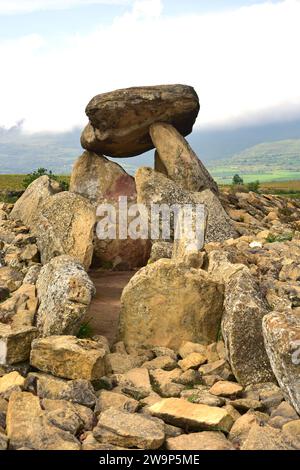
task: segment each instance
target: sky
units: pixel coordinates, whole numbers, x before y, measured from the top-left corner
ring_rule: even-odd
[[[300,117],[300,66],[299,55],[300,33],[300,0],[263,1],[255,0],[208,0],[50,0],[0,0],[0,127],[9,128],[22,120],[23,132],[64,132],[78,126],[83,127],[87,121],[84,110],[90,99],[96,94],[131,86],[181,83],[194,86],[200,98],[201,110],[196,125],[199,129],[234,128],[253,124],[294,119]]]

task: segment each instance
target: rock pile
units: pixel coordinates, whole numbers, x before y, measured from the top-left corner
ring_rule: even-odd
[[[59,185],[45,176],[32,183],[15,205],[0,204],[0,449],[77,450],[158,449],[177,450],[300,450],[300,270],[300,202],[275,196],[220,190],[184,138],[191,131],[199,110],[198,97],[192,88],[180,85],[120,90],[93,98],[86,110],[90,121],[82,135],[83,155],[74,163],[70,191],[62,191]],[[185,240],[98,240],[95,233],[96,209],[104,201],[117,207],[118,196],[127,196],[129,204],[204,204],[203,239],[197,232],[192,244]],[[79,330],[96,290],[87,273],[93,260],[94,265],[119,270],[140,267],[122,293],[118,343],[111,346],[99,330],[89,338],[79,338]],[[139,168],[134,179],[107,157],[130,157],[156,147],[155,168]]]

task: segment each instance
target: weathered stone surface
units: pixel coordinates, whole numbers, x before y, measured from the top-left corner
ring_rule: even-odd
[[[263,451],[278,450],[292,450],[291,446],[286,442],[284,441],[283,436],[280,430],[271,427],[267,425],[262,427],[258,424],[254,423],[251,428],[247,438],[241,448],[243,450],[259,450]]]
[[[181,345],[180,346],[178,353],[183,359],[193,353],[196,353],[204,355],[207,353],[207,349],[203,344],[195,343],[194,343],[190,341],[183,341]]]
[[[26,225],[32,228],[35,224],[35,220],[40,209],[45,200],[50,196],[51,196],[62,191],[60,184],[52,179],[45,175],[32,182],[25,191],[23,195],[19,198],[15,204],[10,216],[14,219],[20,220]]]
[[[125,378],[135,387],[145,392],[146,395],[150,394],[152,391],[149,374],[148,370],[145,368],[134,368],[124,374]]]
[[[206,390],[195,388],[196,389],[185,390],[181,393],[181,397],[186,399],[191,403],[200,404],[217,407],[225,405],[225,400],[226,399],[217,397],[211,394]]]
[[[80,444],[78,440],[68,432],[63,431],[50,423],[47,419],[46,414],[41,408],[38,398],[27,392],[14,392],[10,398],[7,413],[7,433],[9,440],[9,444],[10,448],[15,449],[25,447],[36,450],[80,450]]]
[[[85,151],[74,164],[71,176],[70,191],[80,195],[88,199],[97,210],[98,206],[103,203],[108,203],[113,205],[118,214],[118,207],[119,197],[127,197],[127,202],[129,207],[136,203],[137,197],[134,178],[125,172],[126,171],[116,163],[94,153]],[[94,244],[94,255],[93,264],[106,267],[128,269],[145,265],[148,259],[150,251],[150,245],[148,240],[134,240],[129,237],[121,239],[119,235],[119,225],[117,216],[117,222],[115,227],[116,235],[114,239],[99,239],[98,233],[95,233]],[[104,214],[98,213],[97,221],[101,221]],[[129,216],[129,223],[131,219]]]
[[[287,310],[283,312],[273,312],[264,317],[263,324],[263,330],[266,348],[271,364],[274,373],[281,388],[290,402],[300,415],[300,322],[300,308],[292,310]]]
[[[71,256],[83,264],[87,270],[92,262],[93,248],[94,227],[96,222],[95,209],[88,200],[76,194],[66,191],[47,198],[42,205],[40,209],[36,220],[33,227],[33,231],[36,235],[37,239],[37,243],[41,256],[42,264],[46,264],[54,257],[65,254]]]
[[[222,331],[228,359],[231,365],[232,370],[238,382],[244,385],[275,380],[264,345],[262,330],[262,322],[263,318],[268,312],[268,307],[262,296],[259,288],[249,270],[246,266],[239,264],[231,264],[226,254],[219,252],[212,252],[209,257],[210,259],[209,272],[216,280],[224,282],[225,286],[224,312],[222,320]]]
[[[153,142],[158,152],[159,158],[167,172],[168,177],[185,189],[189,191],[200,191],[204,189],[210,189],[218,194],[218,187],[206,168],[198,158],[182,135],[172,126],[169,124],[159,122],[152,125],[150,129],[150,134]]]
[[[94,426],[95,417],[93,412],[87,407],[64,400],[56,400],[44,399],[42,402],[42,408],[48,413],[46,414],[48,421],[57,427],[70,432],[75,435],[84,430],[91,430]]]
[[[126,411],[130,413],[133,413],[137,411],[139,407],[138,401],[119,393],[104,390],[100,392],[95,409],[95,414],[99,414],[108,409],[113,408]]]
[[[127,449],[109,444],[105,443],[101,443],[96,440],[92,432],[87,432],[84,439],[82,443],[82,450],[85,451],[100,451],[98,450],[106,451],[127,450]]]
[[[17,328],[30,327],[33,325],[36,312],[38,304],[38,300],[36,296],[36,291],[35,286],[28,284],[23,284],[19,289],[13,292],[13,293],[7,300],[0,304],[0,321],[8,325],[14,330]]]
[[[162,419],[167,423],[187,429],[196,430],[219,430],[228,432],[233,424],[233,420],[229,414],[224,410],[216,407],[212,407],[205,405],[190,403],[183,399],[169,398],[161,401],[151,406],[149,410],[152,415]]]
[[[261,426],[264,426],[268,421],[268,416],[263,414],[259,412],[249,411],[249,412],[238,418],[233,425],[230,431],[229,435],[229,439],[233,444],[236,448],[240,448],[245,442],[248,437],[251,428],[254,423],[256,423]]]
[[[19,288],[22,284],[24,276],[20,271],[9,266],[1,266],[0,269],[0,284],[1,288],[8,289],[9,292],[13,292]]]
[[[158,261],[158,260],[163,258],[168,259],[172,259],[173,243],[169,242],[165,242],[161,241],[162,242],[157,242],[152,245],[150,257],[149,261],[152,262]]]
[[[158,422],[148,417],[136,414],[133,414],[123,411],[111,408],[101,413],[97,427],[96,427],[93,432],[97,440],[111,444],[130,448],[135,447],[143,449],[157,449],[163,444],[165,437],[163,423]]]
[[[189,434],[167,439],[166,444],[166,448],[169,450],[198,450],[202,451],[211,450],[219,451],[230,450],[234,450],[234,448],[230,442],[226,438],[223,433],[219,432],[207,431],[196,433],[191,433]]]
[[[106,362],[108,366],[108,367],[112,372],[114,374],[123,374],[136,367],[141,364],[141,362],[137,356],[125,354],[121,354],[116,352],[117,353],[111,353],[107,354],[106,358]]]
[[[257,400],[248,398],[240,398],[229,402],[231,405],[239,411],[241,412],[245,412],[249,410],[253,410],[262,411],[264,407],[263,406],[261,402]]]
[[[189,268],[172,260],[161,259],[155,263],[143,268],[133,277],[122,293],[119,333],[126,346],[166,346],[175,350],[179,348],[183,340],[209,344],[216,339],[222,314],[223,288],[221,284],[213,282],[206,272]]]
[[[300,450],[300,419],[298,419],[285,424],[284,425],[282,430],[283,432],[283,437],[286,442],[291,445],[291,447],[297,450]]]
[[[200,204],[204,204],[208,214],[206,231],[205,238],[205,243],[216,242],[222,242],[231,238],[235,238],[239,235],[235,229],[232,221],[225,211],[219,199],[209,188],[205,190],[197,193],[193,193],[193,197],[196,203]]]
[[[193,352],[178,362],[178,364],[182,370],[187,371],[185,370],[192,369],[197,369],[203,364],[208,361],[207,360],[207,356],[208,355],[195,352]]]
[[[0,324],[0,364],[16,364],[28,360],[30,354],[31,344],[33,340],[37,335],[37,329],[34,327],[27,327],[13,328],[9,325],[4,324]]]
[[[82,147],[88,150],[114,157],[133,157],[153,148],[153,144],[149,132],[150,126],[157,121],[171,123],[184,137],[190,133],[199,111],[199,101],[195,90],[191,87],[183,85],[160,85],[162,86],[140,87],[119,90],[95,96],[87,106],[86,112],[91,122],[84,131],[81,140]]]
[[[53,259],[42,268],[36,285],[39,302],[39,306],[36,318],[36,322],[40,336],[61,335],[68,335],[77,334],[81,323],[91,301],[92,297],[95,292],[95,287],[81,264],[69,256],[63,255]]]
[[[179,369],[175,369],[171,371],[165,371],[161,369],[158,369],[150,371],[151,382],[154,390],[159,392],[162,397],[179,397],[181,393],[184,388],[184,386],[175,382],[175,380],[179,378],[182,373]]]
[[[55,400],[65,400],[85,406],[90,407],[94,407],[97,399],[93,388],[90,382],[82,379],[74,380],[65,380],[42,373],[30,373],[27,378],[25,384],[26,390],[36,393],[39,398]]]
[[[105,357],[105,352],[99,344],[90,340],[77,338],[72,336],[49,336],[51,337],[33,340],[30,358],[31,365],[44,372],[48,372],[58,377],[73,379],[97,380],[106,374]]]
[[[35,264],[31,266],[30,266],[24,278],[23,282],[24,284],[28,284],[35,285],[37,281],[41,269],[41,265],[39,264]]]
[[[221,396],[229,398],[235,397],[240,394],[243,390],[243,387],[236,383],[231,382],[227,381],[220,381],[216,383],[215,383],[210,390],[209,390],[211,394],[218,396]]]
[[[8,446],[8,439],[6,435],[4,433],[0,432],[0,450],[6,450]]]
[[[22,388],[24,385],[25,379],[18,372],[14,371],[5,375],[0,378],[0,395],[7,395],[8,392],[18,387]]]
[[[168,356],[160,356],[155,358],[150,361],[145,362],[142,366],[142,367],[147,369],[150,370],[160,369],[167,370],[172,370],[176,368],[177,366],[177,362],[173,359]]]

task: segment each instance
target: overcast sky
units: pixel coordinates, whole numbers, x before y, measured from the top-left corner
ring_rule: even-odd
[[[300,115],[300,65],[299,56],[300,34],[300,0],[265,1],[237,0],[111,0],[0,0],[0,126],[9,127],[24,119],[24,131],[63,131],[86,124],[85,106],[94,95],[122,87],[171,83],[184,83],[194,86],[200,97],[201,109],[197,125],[202,127],[233,126],[284,119],[288,120]]]

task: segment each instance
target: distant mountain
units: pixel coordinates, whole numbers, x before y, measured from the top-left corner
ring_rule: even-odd
[[[233,174],[237,173],[249,180],[257,179],[261,181],[276,181],[283,180],[300,179],[300,139],[285,140],[274,142],[265,142],[246,149],[241,152],[236,154],[229,158],[214,162],[208,168],[219,181],[228,182],[227,180],[232,179]]]
[[[196,129],[187,139],[201,160],[215,171],[218,178],[230,178],[233,169],[227,167],[232,165],[231,158],[235,159],[234,166],[242,165],[241,172],[247,167],[247,162],[257,157],[256,162],[262,161],[259,155],[273,155],[273,160],[277,154],[277,165],[284,164],[287,169],[286,152],[283,147],[289,147],[289,168],[297,167],[298,156],[297,148],[293,150],[292,144],[282,144],[283,149],[277,145],[277,141],[298,141],[300,137],[300,120],[294,120],[293,122],[269,123],[233,129],[229,128],[217,129]],[[58,133],[40,133],[29,135],[22,132],[22,121],[10,129],[0,128],[0,173],[4,174],[25,173],[31,172],[39,167],[44,167],[56,173],[63,174],[69,174],[75,160],[82,152],[80,144],[80,137],[81,129],[76,128],[68,132]],[[138,166],[152,166],[154,152],[151,151],[137,157],[125,159],[113,159],[126,169],[129,173],[133,174]],[[275,149],[266,150],[262,147],[257,149],[255,147],[263,142],[275,143]],[[252,163],[251,172],[256,164]],[[238,162],[238,158],[242,158],[242,162]],[[244,159],[239,155],[245,155]],[[292,160],[296,162],[294,166]],[[251,148],[255,149],[250,152]]]

